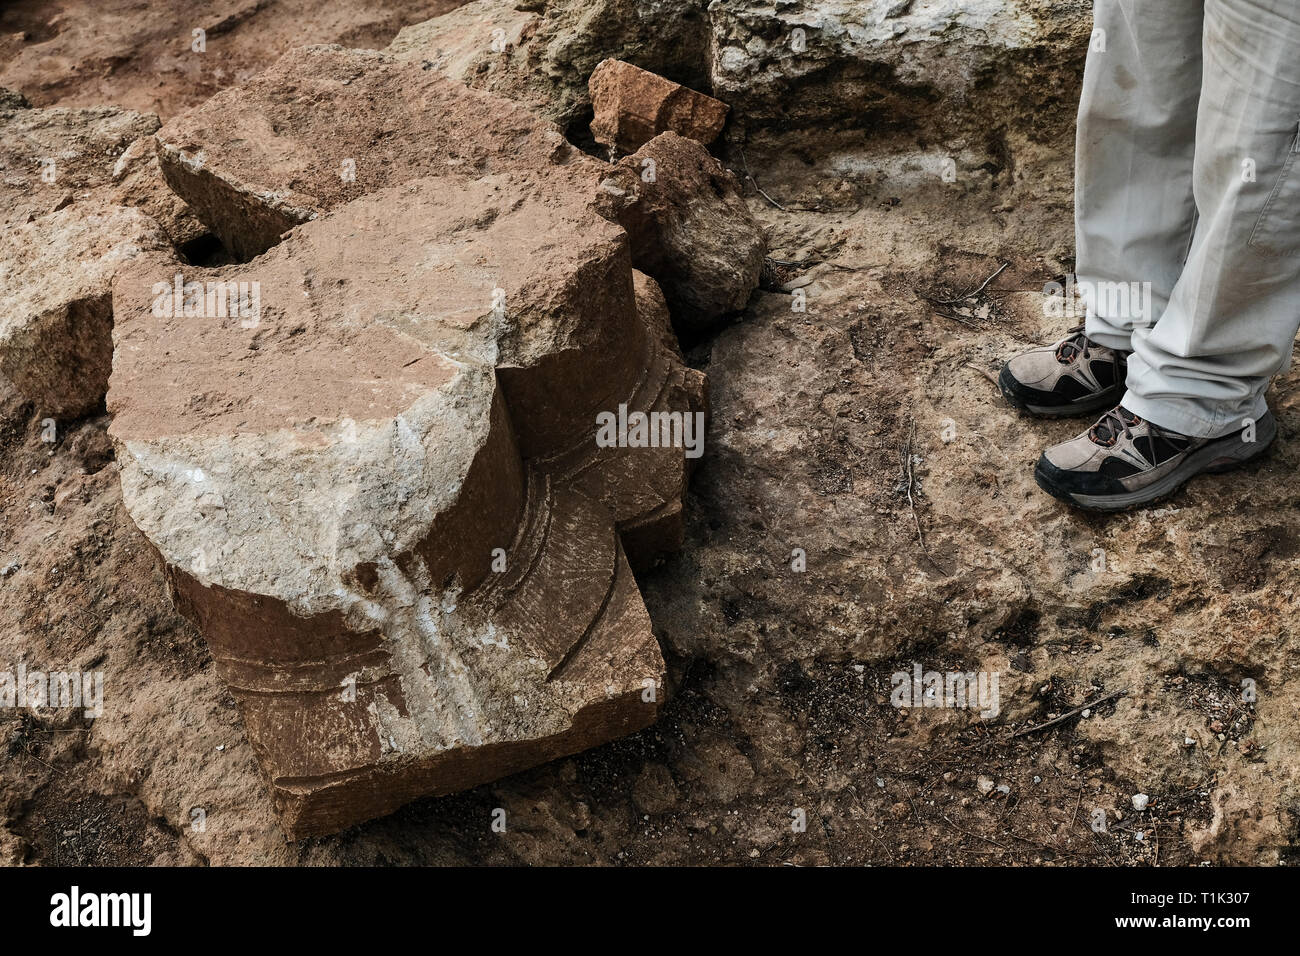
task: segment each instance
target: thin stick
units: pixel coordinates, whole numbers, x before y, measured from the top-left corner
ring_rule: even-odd
[[[984,377],[996,386],[1000,386],[998,379],[991,373],[987,370],[979,367],[971,363],[964,363],[966,368],[967,367],[978,372]]]
[[[969,329],[978,330],[979,327],[974,324],[963,319],[955,314],[941,310],[937,308],[933,310],[935,314],[953,321]]]
[[[783,207],[760,187],[750,171],[744,151],[742,147],[738,147],[744,165],[747,178],[751,181],[756,189],[768,202],[781,211],[787,211]]]
[[[1009,262],[1004,263],[977,288],[973,291],[955,298],[946,300],[932,299],[930,300],[936,304],[943,305],[952,305],[973,297],[977,296],[1003,271],[1009,266]]]
[[[938,815],[942,819],[957,831],[971,837],[983,840],[1007,852],[1011,852],[1009,848],[1002,844],[988,837],[982,835],[975,832],[966,830],[956,824],[945,815],[941,813]]]
[[[944,575],[948,574],[934,559],[929,552],[919,520],[913,494],[915,483],[914,468],[912,462],[913,439],[915,432],[915,420],[911,417],[910,422],[911,427],[906,446],[902,449],[903,459],[903,475],[908,504],[913,518],[919,546],[925,559],[935,570]]]
[[[33,754],[28,748],[24,747],[24,753],[30,758],[35,760],[45,766],[50,770],[66,776],[66,772],[50,764]]]
[[[915,431],[915,422],[913,417],[910,422],[911,428],[903,454],[903,474],[907,499],[922,552],[928,557],[928,552],[916,510],[913,496],[914,474],[912,459],[913,438]]]
[[[1036,732],[1058,724],[1082,712],[1083,710],[1098,706],[1111,700],[1128,694],[1128,689],[1122,689],[1085,704],[1048,721],[1042,724],[1022,730],[1012,734],[1012,738],[1018,737]]]
[[[864,831],[881,846],[885,853],[891,864],[894,862],[894,856],[887,846],[870,828],[867,821],[864,818],[863,825]],[[859,797],[855,786],[850,785],[846,788],[853,794],[853,800],[857,807],[865,814],[866,812]]]

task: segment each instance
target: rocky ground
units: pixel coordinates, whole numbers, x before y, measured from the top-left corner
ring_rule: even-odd
[[[52,443],[37,409],[0,385],[0,658],[106,672],[105,715],[93,720],[63,709],[0,713],[0,858],[10,863],[1192,864],[1288,863],[1297,842],[1300,752],[1292,626],[1297,593],[1297,375],[1280,376],[1270,395],[1282,434],[1265,460],[1230,478],[1196,480],[1175,499],[1130,515],[1096,518],[1072,513],[1037,489],[1030,472],[1040,450],[1082,426],[1026,420],[1005,405],[990,378],[1009,351],[1057,336],[1072,320],[1045,314],[1042,289],[1072,266],[1070,112],[1088,26],[1079,4],[981,3],[940,24],[946,4],[851,6],[829,0],[776,5],[724,2],[689,6],[700,58],[674,63],[630,26],[625,3],[522,4],[527,23],[507,63],[467,71],[478,86],[518,90],[518,69],[550,78],[539,93],[582,146],[582,85],[571,82],[593,46],[697,86],[705,77],[733,111],[720,155],[742,180],[781,276],[721,328],[687,338],[687,361],[709,375],[713,416],[705,455],[688,494],[686,542],[680,554],[639,577],[668,665],[671,696],[655,724],[637,734],[461,794],[418,802],[337,836],[286,843],[236,710],[197,631],[171,608],[155,558],[126,514],[103,409],[58,425]],[[53,18],[35,4],[5,8],[1,80],[38,105],[121,105],[169,116],[270,63],[296,33],[257,34],[258,18],[331,30],[308,39],[379,47],[438,4],[388,4],[354,20],[348,4],[259,3],[222,21],[232,44],[228,72],[159,69],[141,31],[177,31],[134,5],[64,5]],[[996,719],[957,710],[891,707],[891,673],[923,669],[998,672],[1002,705]],[[803,25],[818,62],[788,64],[789,31]],[[97,19],[111,37],[90,52],[77,36]],[[481,28],[480,0],[452,15]],[[491,828],[495,809],[506,810],[505,833]]]

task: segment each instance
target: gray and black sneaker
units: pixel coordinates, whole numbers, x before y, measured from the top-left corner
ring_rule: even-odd
[[[1015,356],[1004,365],[999,378],[999,386],[1006,399],[1017,408],[1034,415],[1056,417],[1089,414],[1115,406],[1124,395],[1128,353],[1099,345],[1084,334],[1083,327],[1077,327],[1055,345],[1036,348]]]
[[[1276,422],[1271,412],[1266,412],[1257,422],[1220,438],[1202,439],[1182,436],[1140,418],[1118,405],[1080,436],[1045,450],[1036,466],[1035,477],[1040,487],[1055,497],[1090,511],[1117,511],[1149,503],[1172,492],[1196,474],[1224,472],[1261,454],[1276,436]]]

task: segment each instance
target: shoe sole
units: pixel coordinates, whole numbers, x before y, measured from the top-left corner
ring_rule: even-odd
[[[1005,365],[999,376],[998,383],[1001,394],[1012,406],[1035,417],[1050,418],[1076,417],[1108,410],[1118,405],[1124,392],[1123,388],[1113,386],[1095,394],[1066,405],[1042,406],[1028,403],[1014,393],[1010,384],[1014,379]]]
[[[1200,474],[1216,474],[1226,472],[1243,465],[1262,454],[1269,447],[1276,436],[1277,429],[1274,417],[1270,414],[1257,423],[1256,441],[1249,443],[1238,441],[1230,443],[1212,443],[1192,452],[1171,472],[1149,486],[1130,492],[1111,495],[1087,495],[1066,491],[1055,486],[1038,465],[1035,469],[1035,478],[1040,488],[1055,497],[1088,511],[1103,512],[1117,512],[1152,503],[1177,491],[1186,481]]]

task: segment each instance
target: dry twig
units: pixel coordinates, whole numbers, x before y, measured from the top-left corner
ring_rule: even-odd
[[[1060,723],[1076,715],[1080,714],[1083,710],[1092,708],[1116,698],[1124,696],[1128,693],[1128,689],[1122,689],[1080,706],[1046,722],[1011,734],[1012,738],[1018,737],[1040,731]]]
[[[996,386],[1000,386],[998,378],[986,369],[981,368],[971,363],[965,363],[965,367],[971,368],[971,369],[976,371]]]
[[[933,304],[940,305],[953,305],[979,295],[989,284],[1009,266],[1009,262],[1005,262],[991,275],[983,281],[979,287],[970,292],[951,299],[937,299],[926,296]]]
[[[746,176],[754,186],[758,193],[762,196],[777,209],[782,211],[786,211],[784,207],[770,196],[760,187],[750,171],[744,151],[742,146],[739,151],[745,170]]]

